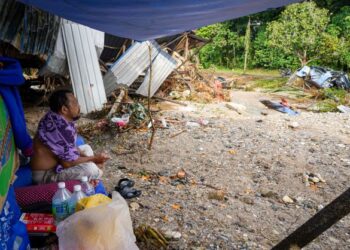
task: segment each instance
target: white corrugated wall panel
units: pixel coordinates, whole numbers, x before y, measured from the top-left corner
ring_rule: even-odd
[[[81,107],[81,112],[85,114],[93,111],[100,110],[105,102],[107,101],[102,76],[99,65],[98,59],[92,34],[88,27],[81,25],[67,23],[69,24],[63,24],[62,28],[65,48],[67,56],[69,69],[74,92]]]
[[[170,55],[163,51],[161,51],[157,56],[152,63],[152,76],[151,87],[150,96],[153,96],[168,76],[176,67],[177,61],[170,56]],[[148,96],[148,89],[150,78],[150,69],[148,69],[143,82],[139,88],[137,89],[136,93],[144,96]]]
[[[116,88],[118,84],[124,84],[129,86],[136,80],[138,76],[142,74],[147,67],[149,67],[150,60],[149,57],[149,49],[148,45],[151,45],[151,55],[153,60],[161,50],[158,44],[154,42],[144,41],[146,42],[136,42],[112,65],[110,69],[105,75],[103,79],[107,95],[110,95]]]

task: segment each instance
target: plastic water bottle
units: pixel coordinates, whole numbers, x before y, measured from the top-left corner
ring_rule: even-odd
[[[65,187],[65,183],[63,182],[59,182],[58,185],[58,189],[53,197],[52,202],[52,210],[54,218],[55,218],[56,224],[64,219],[69,216],[68,209],[68,202],[71,196],[71,193]]]
[[[74,188],[74,192],[68,202],[69,212],[70,216],[72,214],[74,214],[76,207],[77,202],[82,199],[86,197],[86,196],[81,190],[81,185],[75,185]]]
[[[87,176],[83,176],[81,179],[81,188],[84,193],[86,196],[90,196],[95,194],[95,190],[93,186],[88,182],[88,180]]]

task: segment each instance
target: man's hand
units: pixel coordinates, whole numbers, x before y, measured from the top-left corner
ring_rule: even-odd
[[[93,162],[96,164],[102,164],[106,162],[106,161],[110,159],[110,156],[108,154],[104,153],[99,153],[101,154],[96,154],[94,157]]]

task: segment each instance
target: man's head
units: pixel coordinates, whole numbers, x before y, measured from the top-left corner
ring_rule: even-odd
[[[59,90],[52,93],[52,94],[49,99],[49,104],[51,111],[52,111],[61,115],[65,117],[67,120],[72,121],[78,120],[80,117],[80,107],[78,102],[71,90]]]

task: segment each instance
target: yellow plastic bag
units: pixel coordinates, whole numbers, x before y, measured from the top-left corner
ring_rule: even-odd
[[[112,199],[102,194],[96,194],[82,199],[77,202],[76,207],[76,211],[78,211],[82,210],[86,208],[92,208],[101,205],[107,204],[113,201],[112,200]]]

